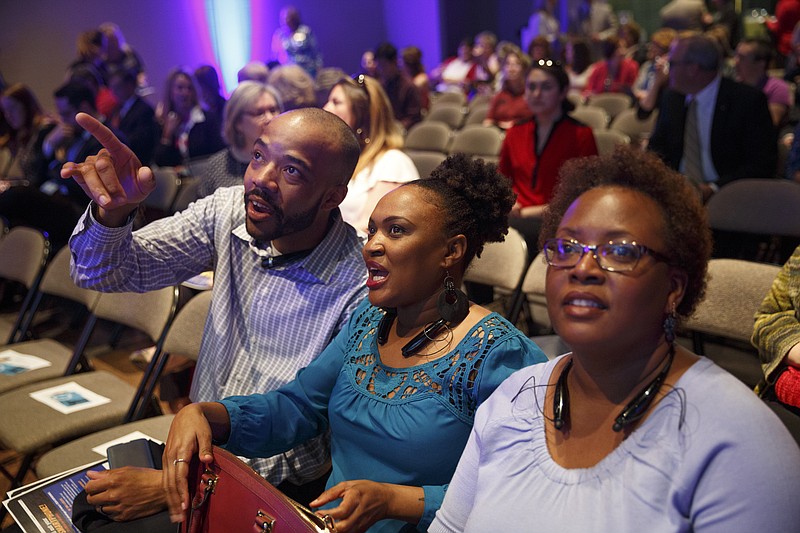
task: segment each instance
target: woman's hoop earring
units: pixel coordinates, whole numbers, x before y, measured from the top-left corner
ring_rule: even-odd
[[[466,317],[469,311],[469,301],[465,293],[455,286],[453,279],[447,271],[444,281],[444,290],[440,295],[437,304],[437,309],[441,317],[449,324],[458,324]]]

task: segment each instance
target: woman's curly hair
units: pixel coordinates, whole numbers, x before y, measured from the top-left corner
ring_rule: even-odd
[[[461,154],[455,154],[450,156],[435,169],[429,177],[410,182],[406,186],[418,186],[429,192],[428,199],[439,208],[444,217],[444,230],[447,236],[462,234],[466,236],[467,246],[464,261],[465,270],[475,256],[479,256],[486,242],[502,242],[508,231],[508,215],[515,202],[515,197],[509,180],[498,172],[496,165]]]
[[[664,225],[663,235],[668,250],[662,252],[671,258],[670,264],[686,272],[688,279],[685,295],[676,310],[679,315],[689,317],[705,294],[707,268],[712,246],[711,233],[708,225],[706,212],[700,202],[698,194],[685,177],[670,169],[656,155],[628,146],[618,146],[612,154],[570,160],[561,168],[559,185],[545,213],[539,238],[541,247],[546,239],[554,237],[562,218],[569,207],[580,195],[594,188],[615,186],[634,190],[650,197],[660,208]]]

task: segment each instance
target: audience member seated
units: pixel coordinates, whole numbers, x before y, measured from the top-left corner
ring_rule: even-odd
[[[637,100],[641,102],[650,96],[653,103],[646,107],[650,109],[656,106],[662,89],[668,78],[668,70],[666,66],[668,62],[668,53],[672,42],[676,35],[676,31],[669,28],[662,28],[657,30],[652,34],[647,47],[647,58],[640,66],[637,78],[633,86],[633,93]]]
[[[121,30],[117,24],[110,22],[106,22],[98,26],[102,36],[101,56],[103,61],[102,70],[106,82],[110,85],[110,74],[121,70],[133,73],[139,88],[147,87],[148,83],[142,60],[132,47],[128,44]]]
[[[720,187],[736,179],[773,177],[776,173],[777,157],[777,136],[769,111],[765,95],[757,89],[720,76],[719,72],[721,57],[719,46],[710,38],[699,33],[679,37],[673,42],[669,57],[669,88],[665,91],[660,112],[647,148],[658,154],[670,167],[683,173],[694,184],[705,201]]]
[[[410,78],[399,67],[396,47],[390,43],[384,42],[379,45],[375,51],[376,70],[380,81],[392,107],[394,118],[400,122],[406,130],[422,119],[422,109],[420,92]]]
[[[590,75],[593,69],[593,64],[591,60],[591,49],[588,42],[584,39],[579,37],[572,37],[565,43],[565,59],[566,63],[565,68],[568,74],[570,82],[570,90],[573,92],[582,93],[585,89]]]
[[[209,158],[204,175],[195,177],[202,181],[198,189],[198,197],[202,198],[211,194],[218,188],[242,185],[245,172],[252,158],[254,145],[261,135],[265,125],[282,111],[271,87],[252,81],[244,81],[238,85],[231,95],[224,110],[222,135],[227,147]]]
[[[560,63],[547,60],[542,60],[533,64],[526,81],[525,98],[533,115],[532,120],[513,127],[507,131],[501,149],[499,165],[500,172],[512,180],[512,186],[517,197],[512,213],[511,224],[525,235],[531,254],[536,251],[541,214],[551,199],[558,180],[559,171],[564,162],[572,158],[598,154],[592,130],[568,115],[574,107],[566,97],[569,90],[569,78]]]
[[[323,64],[315,35],[309,27],[302,23],[300,14],[296,7],[292,6],[283,7],[279,14],[280,25],[275,31],[272,38],[271,47],[272,59],[283,65],[296,65],[302,68],[313,79]]]
[[[537,37],[544,37],[550,44],[551,48],[555,46],[560,37],[560,24],[558,18],[556,18],[556,8],[557,0],[534,0],[532,13],[529,18],[527,26],[520,29],[520,34],[521,48],[527,50],[532,40]]]
[[[792,54],[791,43],[792,33],[797,24],[800,23],[800,0],[778,0],[775,6],[775,14],[766,20],[766,26],[770,33],[776,45],[778,56],[776,59],[779,66],[782,67],[786,58]]]
[[[689,317],[703,296],[712,244],[704,210],[687,182],[651,155],[632,147],[621,147],[612,155],[575,161],[564,167],[561,187],[551,203],[541,233],[548,268],[545,287],[550,321],[572,352],[518,372],[505,381],[478,410],[470,438],[430,532],[527,531],[535,514],[536,528],[545,531],[791,531],[800,523],[800,508],[795,501],[800,489],[800,450],[784,425],[750,389],[710,360],[692,353],[675,340],[678,319]]]
[[[3,164],[0,168],[0,179],[13,179],[24,180],[33,187],[37,187],[47,179],[47,163],[41,149],[46,135],[55,127],[54,121],[44,112],[32,91],[25,85],[18,83],[7,88],[0,96],[0,105],[8,130],[6,134],[0,134],[0,148],[7,152]]]
[[[209,155],[218,151],[225,146],[220,133],[221,127],[215,116],[202,110],[196,87],[190,73],[178,67],[170,73],[166,81],[164,95],[157,109],[156,115],[161,127],[160,142],[156,149],[153,161],[157,166],[181,166],[189,159]],[[70,158],[71,162],[82,159]]]
[[[634,60],[626,58],[616,36],[607,37],[602,43],[603,60],[596,62],[588,79],[583,94],[587,96],[607,92],[612,92],[632,95],[633,85],[638,74],[639,66]]]
[[[705,29],[705,20],[707,19],[708,13],[704,0],[671,0],[660,9],[659,13],[661,20],[661,26],[679,31],[701,31]]]
[[[333,86],[343,79],[348,77],[347,73],[342,69],[338,67],[323,67],[318,73],[314,82],[314,87],[316,107],[322,108],[327,103],[328,97]]]
[[[800,416],[800,323],[797,312],[800,302],[800,247],[798,247],[782,268],[756,314],[752,342],[759,352],[765,379],[759,388],[762,396],[775,399]]]
[[[354,80],[347,78],[334,85],[324,109],[338,116],[353,130],[359,141],[361,152],[356,168],[347,186],[347,195],[340,205],[343,219],[352,225],[363,235],[367,234],[369,217],[380,199],[387,193],[402,184],[419,178],[419,174],[412,160],[403,151],[403,138],[395,123],[390,103],[379,82],[365,75],[360,75]]]
[[[469,95],[477,75],[477,64],[474,60],[472,52],[472,47],[471,43],[468,39],[464,39],[459,43],[457,55],[447,59],[430,72],[430,78],[435,87],[438,92],[462,92]]]
[[[356,74],[364,74],[377,79],[377,68],[375,60],[374,51],[372,50],[367,50],[363,52],[360,63],[361,70]]]
[[[706,24],[711,27],[720,26],[726,29],[728,36],[728,48],[735,49],[742,35],[742,21],[736,9],[734,0],[712,0],[711,4],[714,8],[714,12],[707,16],[705,20]]]
[[[275,88],[280,98],[280,102],[283,110],[287,111],[301,108],[317,106],[316,96],[314,90],[314,81],[306,71],[297,65],[286,65],[272,68],[267,79],[267,84]]]
[[[102,32],[96,29],[82,32],[78,36],[76,45],[77,53],[77,59],[68,66],[65,77],[65,82],[80,80],[91,88],[95,96],[95,107],[103,116],[110,116],[117,103],[106,85],[102,52],[103,38]]]
[[[469,436],[474,411],[502,380],[519,368],[545,360],[541,350],[502,317],[468,301],[459,288],[466,268],[487,242],[500,241],[507,230],[507,216],[513,202],[513,191],[492,165],[457,154],[444,161],[430,176],[401,187],[383,197],[370,218],[369,239],[362,252],[369,272],[369,298],[360,305],[346,327],[315,361],[297,374],[296,380],[273,392],[185,406],[175,417],[166,443],[164,477],[171,516],[176,520],[184,519],[189,497],[185,490],[188,468],[182,461],[198,456],[206,464],[214,459],[209,452],[213,439],[237,455],[255,457],[273,454],[330,429],[333,470],[325,492],[310,504],[334,518],[338,531],[377,531],[426,530],[441,502],[463,446]]]
[[[244,81],[254,81],[266,84],[269,73],[269,69],[264,62],[256,60],[255,60],[249,62],[237,72],[237,81],[240,83]]]
[[[99,118],[94,102],[94,93],[82,83],[70,82],[58,88],[54,94],[55,104],[60,120],[47,134],[42,142],[42,156],[47,169],[45,181],[25,187],[13,187],[0,194],[0,214],[8,219],[12,226],[23,225],[39,228],[48,232],[52,249],[57,250],[67,243],[71,231],[88,203],[89,199],[77,183],[60,179],[59,172],[65,162],[77,159],[81,160],[100,150],[100,144],[76,120],[76,114],[80,112]]]
[[[217,122],[221,124],[226,101],[225,97],[221,93],[221,89],[219,77],[216,69],[210,65],[201,65],[193,73],[198,88],[200,104],[205,113],[214,115]]]
[[[430,81],[428,76],[422,63],[422,52],[418,47],[414,46],[405,47],[401,52],[402,68],[405,73],[410,79],[419,92],[422,111],[427,111],[430,106]]]
[[[622,55],[626,58],[634,60],[639,65],[645,61],[647,57],[647,52],[646,47],[642,46],[641,41],[641,35],[642,31],[640,26],[635,22],[631,20],[620,25],[618,32],[618,36]]]
[[[533,116],[525,95],[525,83],[530,64],[528,57],[518,48],[506,51],[502,65],[502,89],[491,99],[486,118],[482,123],[487,126],[496,126],[505,130],[515,125],[528,120]]]
[[[155,119],[155,113],[151,105],[137,95],[137,80],[134,71],[120,69],[111,73],[109,77],[109,86],[118,104],[111,116],[110,123],[122,136],[123,140],[131,149],[144,165],[149,165],[153,157],[155,148],[160,132],[158,124]]]
[[[346,194],[346,185],[359,157],[359,144],[348,127],[337,117],[318,109],[305,109],[281,114],[268,123],[255,147],[243,185],[215,190],[215,194],[194,203],[181,213],[156,221],[133,233],[129,216],[154,188],[151,169],[140,167],[133,154],[82,114],[78,119],[105,141],[115,164],[104,178],[113,186],[137,193],[124,196],[113,194],[97,181],[96,156],[80,164],[66,164],[61,174],[83,181],[95,200],[86,212],[70,243],[73,256],[73,278],[82,286],[106,292],[147,291],[180,283],[204,271],[215,269],[213,297],[191,389],[192,401],[215,401],[227,396],[265,392],[284,385],[321,353],[347,321],[366,293],[361,244],[353,229],[342,221],[337,205]],[[86,484],[87,503],[99,507],[98,522],[129,521],[162,511],[167,523],[166,502],[158,470],[121,468],[90,475],[91,481]],[[321,493],[331,466],[326,439],[314,439],[286,453],[249,462],[256,471],[294,499],[307,503]],[[128,531],[155,531],[135,523]]]
[[[497,38],[495,34],[489,31],[483,31],[476,35],[472,51],[475,62],[477,65],[475,85],[477,92],[485,94],[493,94],[494,81],[500,70],[500,62],[496,52],[497,42]]]
[[[792,106],[792,96],[787,83],[782,79],[774,77],[768,75],[767,71],[772,59],[772,47],[770,43],[762,39],[748,38],[743,40],[738,44],[734,58],[735,71],[737,80],[747,85],[760,89],[765,94],[773,124],[779,131],[785,124],[788,117],[789,110]]]
[[[536,36],[530,43],[527,50],[528,55],[534,63],[535,62],[544,59],[552,59],[555,55],[551,43],[543,36]]]

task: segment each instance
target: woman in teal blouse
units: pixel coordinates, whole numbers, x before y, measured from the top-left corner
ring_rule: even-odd
[[[172,517],[182,519],[182,505],[188,504],[186,485],[187,466],[182,462],[199,452],[201,461],[211,462],[210,441],[223,442],[230,451],[245,456],[274,455],[327,430],[331,431],[332,472],[327,489],[311,506],[324,507],[336,521],[337,531],[373,531],[426,530],[441,503],[448,483],[467,440],[476,408],[511,372],[546,359],[539,349],[502,317],[468,301],[459,290],[464,271],[486,242],[502,240],[507,228],[507,216],[514,201],[509,182],[496,173],[495,167],[461,156],[450,157],[428,178],[399,187],[380,200],[369,222],[369,237],[362,253],[368,270],[369,300],[362,303],[347,326],[324,352],[289,384],[269,394],[228,398],[220,402],[193,404],[177,414],[166,445],[164,477]]]

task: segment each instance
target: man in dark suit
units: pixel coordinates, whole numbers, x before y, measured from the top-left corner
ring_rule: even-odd
[[[671,167],[683,173],[696,184],[705,201],[722,185],[741,178],[766,178],[775,176],[777,161],[777,133],[772,123],[765,95],[759,90],[720,76],[721,53],[716,43],[705,35],[697,34],[677,39],[673,44],[670,53],[669,87],[664,94],[658,119],[648,146]]]
[[[110,118],[111,125],[122,134],[122,141],[130,147],[144,165],[150,165],[159,134],[158,125],[155,120],[155,114],[153,108],[145,101],[136,94],[137,81],[134,73],[124,70],[118,70],[109,76],[109,87],[119,104]]]

